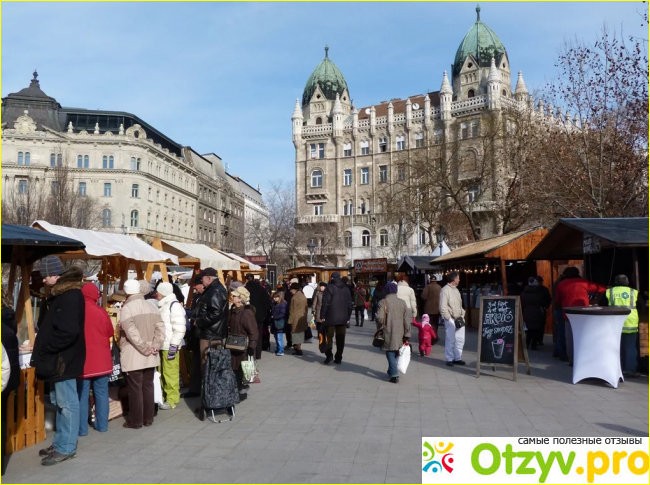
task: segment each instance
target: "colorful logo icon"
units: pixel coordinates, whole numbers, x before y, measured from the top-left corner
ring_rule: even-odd
[[[452,473],[454,460],[453,455],[450,451],[454,445],[453,443],[438,442],[432,446],[429,442],[425,441],[423,445],[423,460],[425,463],[422,469],[425,472],[435,473],[442,472],[443,468],[448,473]],[[434,459],[437,453],[442,456],[438,459]]]

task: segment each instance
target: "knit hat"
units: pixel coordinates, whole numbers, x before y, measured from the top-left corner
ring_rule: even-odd
[[[242,285],[234,290],[231,295],[235,295],[241,297],[244,303],[248,304],[250,300],[250,292]]]
[[[174,293],[172,284],[167,282],[163,282],[158,285],[158,286],[156,290],[157,292],[158,293],[164,297],[168,296]]]
[[[423,325],[426,324],[430,324],[429,314],[423,314],[422,317],[421,321]]]
[[[151,284],[147,281],[143,279],[144,280],[139,280],[140,286],[140,293],[144,295],[151,293],[153,289]]]
[[[127,280],[124,284],[123,288],[125,293],[128,295],[133,295],[140,294],[141,288],[139,281],[134,279],[130,279],[132,280]]]
[[[393,282],[390,282],[386,284],[385,290],[387,295],[392,294],[396,294],[398,290],[398,289],[397,285]]]
[[[65,269],[62,262],[59,257],[53,256],[46,256],[40,260],[39,271],[43,277],[52,276],[58,276],[65,272]]]
[[[529,277],[528,280],[528,284],[531,286],[539,286],[539,282],[536,277]]]
[[[290,284],[295,284],[293,283],[297,284],[299,283],[299,279],[297,278],[293,278],[290,280]]]
[[[301,288],[299,283],[297,282],[293,283],[291,283],[290,288],[290,290],[300,290]]]
[[[332,273],[331,278],[339,278],[341,277],[340,272],[337,271]]]
[[[234,291],[240,287],[244,286],[243,283],[242,283],[238,281],[232,281],[229,286],[231,291]]]

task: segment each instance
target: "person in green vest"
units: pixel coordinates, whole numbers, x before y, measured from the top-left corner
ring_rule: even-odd
[[[629,308],[631,312],[625,321],[623,325],[620,350],[621,356],[621,364],[624,376],[628,378],[640,377],[640,375],[637,371],[637,351],[636,346],[638,334],[638,325],[639,319],[636,307],[638,292],[634,289],[629,287],[629,281],[626,275],[617,275],[614,280],[615,286],[607,290],[606,295],[610,306],[620,306]]]

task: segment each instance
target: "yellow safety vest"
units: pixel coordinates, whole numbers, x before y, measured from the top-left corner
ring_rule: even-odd
[[[620,306],[628,308],[632,311],[631,312],[625,321],[622,332],[625,333],[633,333],[638,332],[638,323],[639,321],[638,312],[636,308],[637,298],[637,291],[631,288],[623,286],[611,287],[607,292],[607,298],[610,306]]]

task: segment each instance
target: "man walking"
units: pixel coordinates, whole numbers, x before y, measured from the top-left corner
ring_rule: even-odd
[[[60,259],[54,256],[48,256],[40,260],[40,270],[44,284],[51,288],[51,293],[41,310],[45,314],[41,315],[39,330],[34,343],[31,366],[35,368],[37,378],[51,384],[51,402],[57,407],[56,422],[56,431],[50,448],[40,450],[39,455],[43,457],[41,465],[50,466],[76,457],[76,453],[80,416],[76,377],[83,375],[86,354],[84,333],[85,313],[85,301],[81,291],[83,275],[81,268],[73,267],[66,271]]]
[[[352,298],[349,290],[347,286],[342,280],[339,272],[332,273],[332,281],[327,286],[324,292],[320,315],[323,329],[326,333],[327,337],[327,347],[326,358],[323,364],[328,364],[332,361],[334,357],[332,352],[334,336],[336,336],[336,355],[334,361],[336,365],[342,363],[342,356],[345,344],[346,329],[351,317],[353,306]]]
[[[615,277],[615,286],[609,289],[606,293],[607,298],[610,306],[620,306],[629,308],[631,312],[626,319],[623,326],[621,338],[620,354],[623,373],[626,378],[638,378],[640,374],[637,370],[637,351],[636,347],[637,343],[639,318],[636,306],[638,293],[635,289],[629,287],[629,281],[626,275],[619,275]]]
[[[354,289],[354,307],[355,313],[356,327],[363,327],[364,320],[365,314],[365,307],[367,299],[367,294],[366,290],[357,278],[356,285]]]
[[[459,272],[453,271],[447,275],[447,280],[448,284],[441,289],[440,295],[439,310],[444,322],[446,334],[445,343],[446,366],[465,365],[465,362],[461,359],[465,340],[465,330],[464,321],[465,311],[462,306],[462,299],[458,287],[460,280]],[[459,326],[455,323],[459,321]]]
[[[250,303],[255,309],[255,317],[258,329],[258,334],[259,336],[256,348],[255,359],[259,360],[262,356],[263,338],[262,339],[265,322],[267,321],[270,309],[270,298],[266,290],[261,285],[259,281],[255,279],[252,274],[247,274],[246,277],[247,282],[245,286],[250,295]]]

